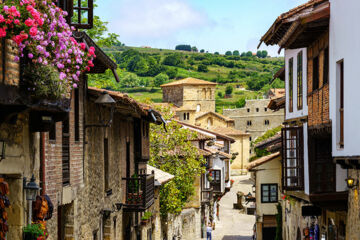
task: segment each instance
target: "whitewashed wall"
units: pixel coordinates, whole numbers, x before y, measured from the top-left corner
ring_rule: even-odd
[[[212,169],[217,170],[221,170],[221,192],[224,192],[225,190],[225,174],[224,170],[226,166],[225,165],[225,161],[222,160],[219,156],[220,155],[217,155],[213,157],[213,165]]]
[[[360,149],[359,145],[360,139],[360,125],[359,127],[360,115],[359,99],[360,93],[360,67],[359,63],[360,51],[360,41],[358,40],[360,36],[360,29],[358,25],[360,22],[360,0],[330,0],[331,13],[330,22],[329,63],[330,101],[330,117],[332,121],[333,156],[349,156],[360,155]],[[338,109],[339,95],[336,91],[340,89],[337,80],[337,62],[343,59],[344,61],[344,148],[340,150],[338,145],[339,139],[339,113]]]
[[[300,117],[307,116],[308,112],[307,99],[307,51],[305,47],[300,49],[289,49],[285,50],[285,77],[286,99],[286,111],[285,118],[286,120]],[[301,51],[303,51],[303,106],[302,110],[297,110],[297,54]],[[289,112],[289,59],[293,58],[293,112]]]

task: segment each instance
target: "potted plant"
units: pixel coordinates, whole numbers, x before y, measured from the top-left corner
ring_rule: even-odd
[[[44,240],[47,238],[47,234],[46,232],[40,224],[29,224],[23,229],[24,235],[24,240]]]
[[[234,181],[233,179],[232,179],[230,180],[231,186],[232,188]]]
[[[144,226],[145,225],[147,224],[149,220],[152,216],[153,215],[152,212],[148,211],[147,210],[141,218],[141,222]]]

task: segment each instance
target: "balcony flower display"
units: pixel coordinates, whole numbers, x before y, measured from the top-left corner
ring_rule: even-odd
[[[95,50],[93,47],[87,48],[85,43],[79,43],[72,37],[72,33],[75,29],[70,27],[66,21],[67,12],[63,11],[50,0],[11,0],[0,4],[0,38],[12,39],[18,45],[19,51],[19,55],[15,57],[14,61],[19,61],[21,57],[25,57],[31,60],[32,63],[38,64],[38,69],[42,66],[49,66],[55,69],[58,74],[58,83],[64,90],[63,97],[73,89],[77,87],[80,74],[85,71],[89,71],[94,65],[93,60],[95,56]],[[36,88],[41,87],[39,84],[27,89],[30,91],[36,91]]]

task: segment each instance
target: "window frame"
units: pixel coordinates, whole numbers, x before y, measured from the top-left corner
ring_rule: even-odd
[[[318,55],[314,57],[313,56],[312,63],[312,89],[313,91],[318,90],[320,86],[319,83],[319,55]]]
[[[324,49],[323,66],[323,84],[322,84],[323,86],[329,82],[329,47],[327,47]]]
[[[81,0],[55,0],[55,4],[59,7],[68,12],[68,16],[66,17],[67,21],[70,26],[73,26],[78,29],[89,29],[93,28],[94,7],[94,3],[93,0],[87,0],[88,6],[86,7],[82,7],[81,4]],[[87,11],[87,19],[88,19],[87,23],[81,23],[82,17],[82,11]],[[77,12],[78,14],[77,22],[72,22],[72,19],[74,15],[74,12]],[[77,1],[77,5],[75,7],[74,5]]]
[[[289,89],[289,112],[293,112],[293,58],[290,58],[288,64],[289,64],[288,66],[289,68],[288,73]]]
[[[261,203],[277,203],[279,200],[278,188],[278,184],[276,183],[270,183],[266,184],[261,184]],[[271,196],[272,191],[271,193],[271,187],[275,187],[274,186],[276,187],[276,200],[271,201],[272,194]],[[264,187],[267,186],[268,188],[268,197],[267,195],[268,200],[266,201],[264,201]]]
[[[302,110],[303,108],[303,51],[300,51],[297,55],[297,108],[298,110]]]
[[[338,101],[339,117],[338,119],[339,123],[339,130],[338,145],[340,149],[343,149],[344,147],[344,93],[345,95],[344,88],[344,59],[343,59],[337,62],[337,70],[339,71],[337,75],[337,79],[339,86],[339,103]]]
[[[304,190],[304,155],[303,138],[304,140],[303,131],[303,127],[301,126],[299,127],[288,127],[282,128],[282,157],[283,161],[282,168],[282,176],[283,186],[284,190]],[[296,174],[295,176],[291,176],[290,171]]]

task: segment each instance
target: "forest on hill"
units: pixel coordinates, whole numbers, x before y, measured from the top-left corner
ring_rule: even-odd
[[[188,77],[192,77],[214,82],[218,83],[216,100],[218,111],[222,107],[241,107],[244,103],[245,99],[262,97],[263,93],[271,88],[282,88],[284,83],[278,79],[272,82],[273,74],[279,70],[284,64],[283,58],[279,57],[267,57],[267,53],[260,51],[255,55],[250,52],[242,53],[241,54],[237,51],[227,51],[224,56],[218,53],[208,53],[203,50],[199,51],[192,46],[189,50],[186,44],[176,50],[155,49],[147,47],[139,48],[120,45],[114,45],[110,47],[103,47],[103,50],[116,61],[119,67],[117,71],[120,78],[120,83],[116,82],[111,72],[103,74],[89,76],[89,85],[128,93],[131,96],[139,100],[151,99],[152,101],[161,102],[161,92],[160,85],[169,82]],[[225,89],[229,94],[225,98]]]

